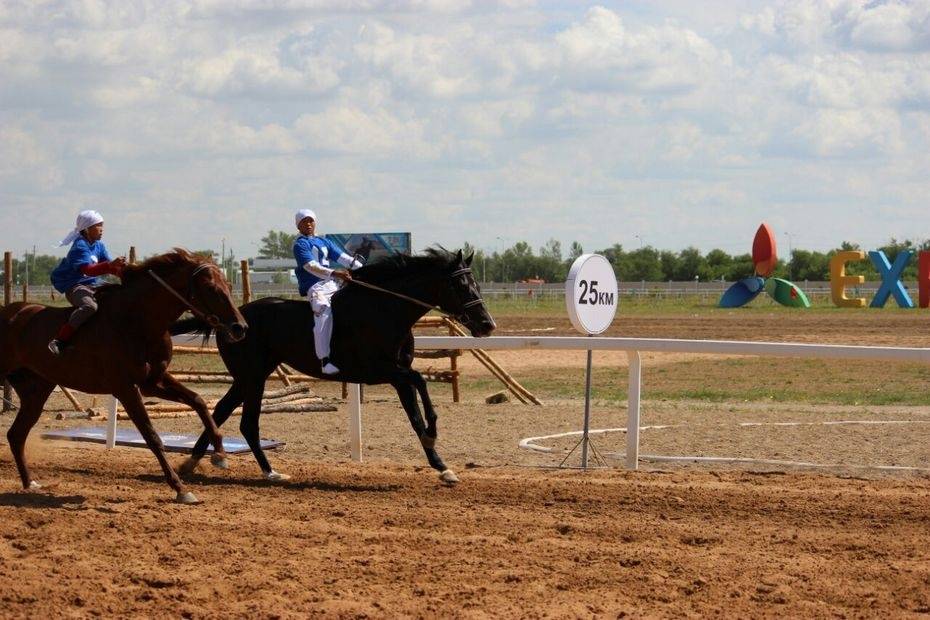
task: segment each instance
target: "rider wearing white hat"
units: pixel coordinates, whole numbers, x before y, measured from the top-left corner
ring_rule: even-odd
[[[97,305],[94,295],[94,289],[99,283],[97,276],[108,274],[120,276],[126,263],[125,258],[111,259],[101,239],[103,235],[103,218],[97,211],[87,210],[79,212],[75,227],[57,246],[71,245],[70,250],[51,274],[52,284],[75,307],[67,322],[60,328],[56,338],[49,342],[49,349],[53,354],[60,355],[72,338],[77,328],[92,316],[97,311]]]
[[[344,252],[330,240],[315,235],[316,225],[316,215],[311,209],[301,209],[295,213],[295,223],[300,233],[294,242],[293,250],[297,265],[297,275],[300,295],[307,297],[315,316],[314,323],[315,352],[321,363],[323,374],[335,374],[340,371],[329,359],[332,322],[331,297],[338,290],[340,285],[336,280],[347,281],[352,279],[350,271],[329,267],[333,261],[349,269],[360,267],[361,263]]]

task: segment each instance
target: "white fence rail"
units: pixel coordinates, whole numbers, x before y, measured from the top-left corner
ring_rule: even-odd
[[[647,352],[762,356],[800,358],[880,360],[888,361],[930,363],[930,348],[883,347],[735,341],[722,341],[604,337],[524,337],[518,336],[480,338],[444,336],[422,336],[415,339],[417,349],[559,350],[627,351],[629,357],[626,468],[638,469],[642,363],[640,353]],[[350,385],[348,403],[350,452],[353,460],[361,461],[362,445],[361,405],[357,385]],[[116,416],[116,399],[111,402],[107,431],[107,447],[112,448],[115,444]],[[189,343],[189,336],[177,336],[173,338],[176,344]]]
[[[431,336],[416,338],[416,348],[421,349],[466,349],[505,350],[522,349],[626,351],[629,357],[628,386],[627,445],[625,464],[628,469],[638,469],[642,365],[640,352],[651,352],[762,356],[800,358],[883,360],[888,361],[930,363],[930,348],[882,347],[736,341],[722,341],[604,337],[493,337],[481,339],[475,338]],[[353,459],[360,460],[362,454],[352,454]],[[350,411],[350,415],[360,415],[360,408],[358,412]]]

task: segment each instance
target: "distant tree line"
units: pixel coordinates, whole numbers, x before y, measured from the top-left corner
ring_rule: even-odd
[[[734,281],[754,275],[751,254],[731,255],[720,249],[713,249],[703,255],[697,248],[689,247],[679,251],[660,250],[647,246],[627,251],[619,243],[606,248],[592,250],[606,257],[614,265],[619,281],[706,281],[717,280]],[[559,241],[551,239],[535,251],[526,241],[520,241],[505,250],[488,252],[466,243],[463,250],[475,253],[472,268],[479,280],[489,282],[513,282],[538,279],[548,282],[564,281],[572,262],[586,251],[579,242],[572,242],[565,254]],[[844,241],[838,248],[825,252],[794,249],[788,261],[779,260],[774,276],[797,282],[830,280],[829,266],[832,256],[839,251],[863,249],[858,245]],[[50,273],[61,260],[61,256],[26,254],[13,259],[14,282],[21,284],[28,275],[29,285],[46,285],[50,283]],[[259,258],[291,258],[294,235],[280,231],[271,231],[260,241]],[[892,264],[900,251],[909,250],[913,252],[930,250],[930,241],[892,240],[877,249],[883,250]],[[867,256],[864,261],[847,263],[847,274],[864,275],[867,280],[878,280],[880,276]],[[196,252],[212,257],[226,267],[230,275],[237,266],[231,249],[221,260],[216,251],[205,249]],[[916,280],[917,261],[913,259],[903,273],[905,279]]]
[[[703,255],[696,247],[689,247],[677,252],[656,249],[650,246],[627,251],[619,243],[606,248],[593,250],[609,259],[620,281],[710,281],[717,280],[734,281],[754,275],[754,266],[750,254],[731,255],[720,249],[713,249]],[[472,267],[482,281],[513,282],[536,278],[551,282],[564,281],[572,262],[585,251],[579,243],[573,242],[564,258],[559,241],[551,240],[534,253],[528,243],[522,241],[503,251],[487,252],[477,249]],[[838,251],[862,250],[857,244],[843,242],[838,248],[825,252],[793,249],[789,261],[778,260],[774,276],[796,281],[826,281],[830,279],[830,261]],[[891,240],[876,250],[883,250],[892,264],[901,251],[909,249],[913,252],[930,250],[930,239],[920,242]],[[866,280],[879,280],[879,274],[866,254],[866,260],[848,263],[846,272],[851,275],[864,275]],[[916,280],[917,262],[914,258],[903,272],[904,279]],[[466,243],[466,249],[472,251],[472,247]]]

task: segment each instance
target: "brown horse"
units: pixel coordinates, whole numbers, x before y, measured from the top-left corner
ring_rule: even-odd
[[[140,264],[125,267],[121,285],[105,285],[96,291],[100,309],[76,334],[70,347],[61,355],[52,355],[46,345],[71,314],[72,308],[55,308],[29,303],[14,303],[0,309],[0,377],[6,376],[20,398],[20,408],[7,436],[24,488],[36,489],[42,486],[31,478],[24,456],[25,441],[56,384],[95,394],[112,394],[120,400],[131,419],[158,460],[180,503],[196,503],[194,495],[186,491],[176,473],[167,461],[160,438],[153,428],[142,399],[144,394],[187,404],[199,414],[215,447],[215,462],[222,464],[225,459],[220,435],[203,399],[182,385],[166,371],[172,356],[172,342],[167,328],[187,309],[220,329],[229,340],[236,341],[244,337],[247,325],[231,298],[228,284],[219,269],[209,260],[177,248],[173,252],[154,257]]]

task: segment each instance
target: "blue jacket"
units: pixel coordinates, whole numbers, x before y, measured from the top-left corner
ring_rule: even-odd
[[[345,267],[352,267],[353,259],[342,251],[337,245],[325,237],[298,235],[293,246],[293,251],[297,266],[295,271],[297,276],[300,296],[305,296],[311,287],[324,279],[304,269],[304,265],[309,262],[317,262],[322,268],[333,269],[336,262]]]
[[[99,284],[99,278],[86,276],[81,273],[81,268],[86,265],[111,260],[104,243],[98,240],[92,244],[82,237],[78,237],[73,243],[68,253],[51,274],[51,281],[56,290],[63,293],[78,285],[84,285],[95,286]]]

